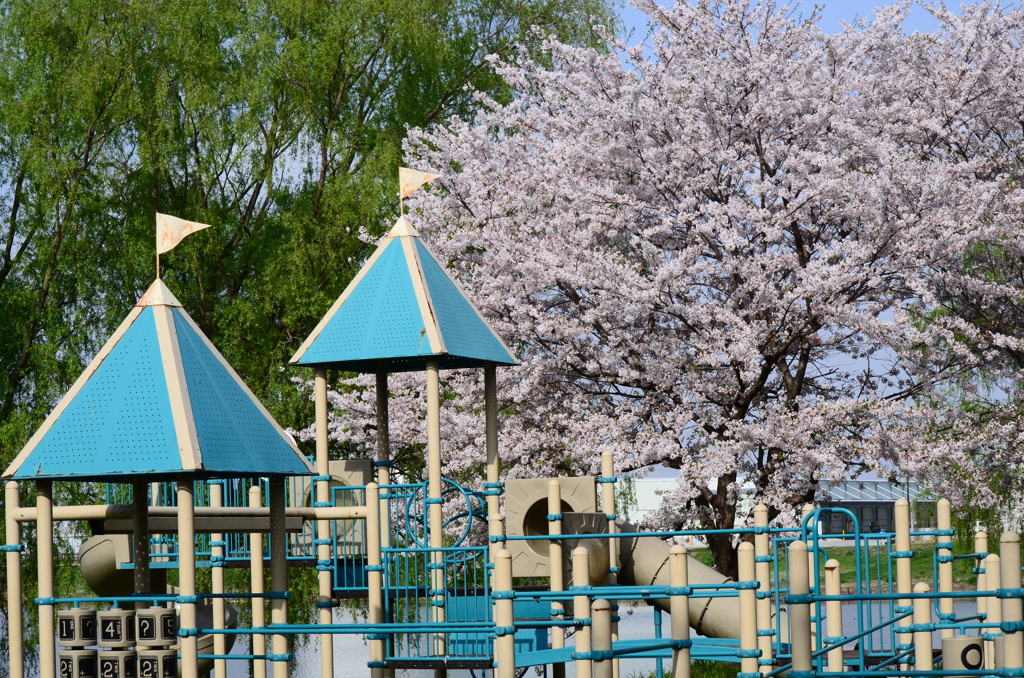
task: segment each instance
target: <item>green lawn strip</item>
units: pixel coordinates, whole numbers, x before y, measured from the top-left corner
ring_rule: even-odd
[[[734,678],[739,673],[740,665],[736,663],[701,660],[691,662],[691,678]],[[655,678],[657,674],[653,671],[625,673],[626,678]],[[672,673],[667,669],[670,663],[667,659],[664,663],[666,669],[664,673],[664,678],[672,678]]]
[[[934,586],[933,560],[934,541],[916,541],[911,543],[911,550],[916,554],[911,560],[911,566],[913,583],[924,582]],[[829,547],[824,549],[828,559],[836,559],[840,565],[842,583],[856,583],[855,560],[855,549],[851,547]],[[879,548],[873,546],[868,549],[862,549],[862,554],[866,554],[870,560],[868,567],[873,582],[878,580],[879,564],[883,573],[882,581],[888,583],[888,560],[886,547]],[[954,583],[961,586],[972,587],[976,584],[976,578],[972,571],[974,564],[973,559],[959,559],[954,562]],[[707,566],[714,567],[714,559],[709,549],[692,549],[690,555]],[[780,553],[779,572],[785,582],[786,562],[786,554]],[[823,570],[826,558],[822,557],[819,563],[819,570]],[[774,581],[774,570],[771,577]]]

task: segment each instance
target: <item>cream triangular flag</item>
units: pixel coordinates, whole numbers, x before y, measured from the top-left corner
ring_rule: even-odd
[[[403,167],[399,168],[401,192],[400,191],[401,198],[407,197],[413,193],[423,184],[441,176]]]
[[[209,224],[189,221],[165,214],[157,213],[156,217],[157,237],[157,255],[162,254],[174,248],[185,237],[195,232],[209,227]]]

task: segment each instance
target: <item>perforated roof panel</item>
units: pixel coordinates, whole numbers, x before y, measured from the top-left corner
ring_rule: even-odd
[[[282,437],[272,422],[243,389],[234,376],[208,348],[187,320],[179,307],[173,310],[175,327],[204,469],[222,472],[262,474],[269,472],[283,474],[305,474],[309,470]]]
[[[313,471],[300,452],[182,309],[170,291],[159,280],[155,282],[4,473],[5,478],[102,479],[117,476],[148,475],[156,479],[191,471],[209,476],[307,474]]]
[[[395,237],[386,242],[382,253],[321,332],[316,341],[305,353],[299,364],[313,364],[357,360],[372,360],[394,356],[427,355],[432,353],[426,334],[425,323],[419,311],[415,293],[400,241]]]
[[[153,308],[149,307],[143,310],[20,467],[14,478],[81,475],[86,470],[108,474],[123,474],[137,472],[168,472],[182,467],[153,316]]]
[[[290,361],[293,365],[323,365],[336,369],[360,372],[375,372],[377,360],[386,359],[389,372],[426,370],[426,357],[437,357],[441,369],[485,366],[488,362],[504,365],[518,364],[508,350],[468,299],[442,269],[420,240],[417,231],[402,217]]]
[[[501,364],[515,364],[508,351],[488,324],[443,270],[419,238],[414,241],[417,246],[425,283],[429,290],[438,325],[449,355],[453,355]]]

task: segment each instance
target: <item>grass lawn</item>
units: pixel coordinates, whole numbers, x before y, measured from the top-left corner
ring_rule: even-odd
[[[735,663],[697,660],[691,664],[691,678],[735,678],[740,669],[740,665]],[[655,672],[646,672],[644,673],[637,673],[627,674],[626,678],[656,678]],[[665,670],[664,677],[669,678],[673,677],[671,671]],[[667,659],[664,666],[668,667],[670,663]]]
[[[910,545],[916,556],[911,559],[913,583],[924,582],[934,587],[933,570],[933,559],[934,541],[915,541]],[[827,557],[837,559],[840,564],[842,583],[855,583],[855,549],[851,547],[826,547]],[[954,585],[963,588],[973,588],[977,582],[975,576],[971,571],[974,566],[974,559],[961,559],[954,561]],[[887,549],[883,546],[880,551],[875,547],[868,548],[870,561],[869,565],[873,580],[876,580],[879,563],[884,574],[887,567]],[[709,549],[693,549],[690,553],[695,558],[707,566],[714,567],[713,557]],[[785,581],[786,556],[783,552],[780,556],[779,570],[782,580]],[[823,571],[825,558],[820,558],[819,569]],[[887,581],[887,575],[883,575],[883,581]]]

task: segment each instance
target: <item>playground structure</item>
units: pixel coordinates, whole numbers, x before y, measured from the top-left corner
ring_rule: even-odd
[[[369,640],[371,676],[392,675],[397,668],[488,670],[507,678],[528,667],[545,666],[557,677],[573,662],[577,677],[618,678],[635,658],[654,658],[678,678],[689,676],[691,659],[739,662],[742,678],[844,672],[851,675],[1024,676],[1024,625],[1019,538],[1010,532],[1000,538],[1001,556],[989,555],[986,533],[976,534],[974,552],[954,554],[949,503],[938,502],[938,529],[911,533],[908,502],[897,501],[893,533],[861,533],[855,517],[853,534],[826,534],[828,509],[806,508],[799,527],[770,527],[766,507],[755,508],[753,527],[724,531],[738,540],[739,580],[725,578],[667,541],[709,532],[640,532],[616,516],[613,459],[604,453],[600,478],[499,480],[496,368],[516,365],[511,353],[402,217],[290,362],[315,369],[316,455],[309,462],[251,393],[158,278],[5,473],[10,676],[24,678],[21,552],[33,548],[38,560],[39,667],[42,678],[152,678],[225,676],[227,661],[252,662],[254,676],[284,678],[289,674],[289,635],[319,634],[322,677],[333,676],[334,635],[361,634]],[[480,490],[466,488],[441,476],[440,369],[483,368],[485,382],[486,482]],[[327,369],[374,373],[377,381],[377,459],[336,462],[327,457]],[[388,373],[425,370],[428,407],[427,481],[408,483],[392,477],[388,433]],[[90,520],[95,536],[80,548],[81,570],[95,597],[55,598],[53,579],[53,523]],[[315,568],[319,576],[318,624],[289,624],[289,568]],[[619,641],[617,605],[639,600],[656,608],[650,638]],[[88,506],[52,506],[54,481],[99,483],[106,487],[106,503]],[[933,538],[933,585],[911,583],[911,538]],[[840,593],[841,570],[828,551],[838,543],[855,547],[852,592]],[[332,610],[345,598],[366,599],[367,623],[335,624]],[[247,567],[252,574],[249,593],[224,592],[224,567]],[[973,560],[977,590],[953,591],[953,562]],[[241,629],[231,600],[253,600],[253,625]],[[211,591],[196,591],[198,567],[212,567]],[[19,505],[23,482],[36,483],[36,506]],[[977,598],[977,614],[956,616],[954,602]],[[230,654],[235,638],[252,636],[252,654]],[[21,524],[35,523],[37,542],[22,543]],[[518,586],[515,577],[548,580],[546,586]],[[178,570],[178,588],[166,585],[168,569]],[[672,617],[666,634],[660,620],[665,611]]]

